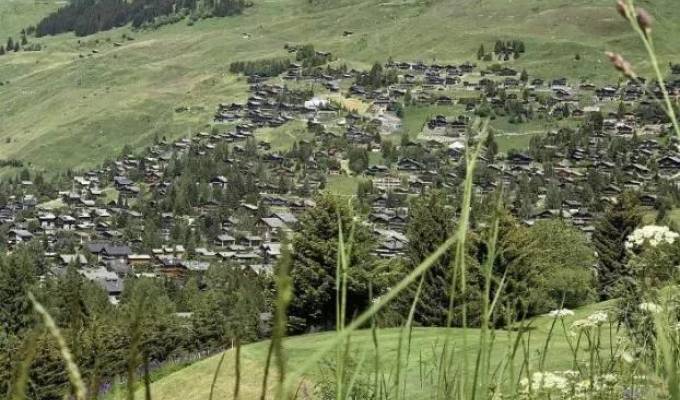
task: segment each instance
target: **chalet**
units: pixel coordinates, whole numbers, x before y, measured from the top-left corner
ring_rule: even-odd
[[[272,214],[272,217],[275,217],[281,220],[287,226],[293,228],[297,226],[298,225],[298,221],[297,217],[293,214],[289,212],[281,211],[277,211]]]
[[[33,237],[32,233],[24,229],[10,229],[8,233],[8,237],[10,244],[15,244],[22,243],[30,241]]]
[[[404,158],[406,159],[402,159],[397,162],[397,169],[401,171],[419,171],[424,169],[423,164],[415,160],[408,158]]]
[[[284,222],[278,218],[274,217],[264,217],[266,218],[261,218],[257,225],[259,229],[265,232],[265,237],[270,237],[277,234],[281,230],[287,229]]]
[[[80,254],[60,254],[58,257],[59,264],[64,267],[71,265],[80,266],[84,266],[88,265],[88,260],[84,255]]]
[[[639,195],[639,199],[642,205],[644,206],[651,207],[655,207],[658,203],[658,197],[655,195],[647,193],[643,193]]]
[[[673,155],[671,156],[666,156],[662,157],[657,160],[657,164],[659,169],[659,172],[668,175],[673,175],[680,172],[680,157]]]
[[[74,230],[76,226],[77,222],[77,220],[73,217],[69,215],[60,215],[57,220],[57,225],[60,229],[68,231]]]
[[[54,214],[50,213],[47,213],[39,215],[38,219],[40,223],[40,226],[44,229],[54,229],[56,225],[57,218]]]
[[[85,248],[92,254],[97,256],[99,261],[116,259],[127,262],[128,256],[133,253],[127,245],[115,244],[108,242],[90,242],[85,245]]]
[[[101,267],[92,267],[79,270],[79,273],[89,280],[99,285],[106,291],[110,298],[117,298],[122,293],[124,286],[124,281],[116,273],[109,271],[104,267],[100,266]]]
[[[220,176],[216,176],[211,179],[209,183],[211,187],[216,188],[223,190],[226,188],[228,182],[226,177],[225,177],[221,175]]]
[[[262,254],[262,259],[265,264],[271,264],[277,260],[281,255],[281,243],[263,243],[260,247]]]
[[[148,254],[131,254],[127,256],[128,262],[131,267],[137,267],[148,266],[152,264],[153,260],[152,256]]]
[[[118,176],[114,177],[114,184],[116,188],[116,189],[120,190],[134,184],[131,180],[126,177],[122,176]]]
[[[533,162],[533,158],[525,154],[516,152],[509,154],[507,157],[507,161],[509,164],[516,165],[528,165],[532,163]]]

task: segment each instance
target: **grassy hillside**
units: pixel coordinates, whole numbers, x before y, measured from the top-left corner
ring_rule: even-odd
[[[490,49],[496,39],[523,39],[528,51],[516,62],[528,68],[530,74],[547,78],[564,75],[575,78],[596,79],[614,76],[602,54],[605,49],[623,50],[636,62],[640,62],[641,48],[625,24],[614,11],[610,0],[392,0],[256,0],[243,16],[199,21],[191,27],[182,22],[153,31],[135,32],[123,28],[83,38],[66,35],[36,39],[47,48],[41,53],[20,53],[0,58],[0,81],[10,83],[0,87],[0,103],[4,105],[0,124],[0,158],[20,158],[44,169],[89,166],[118,153],[124,144],[145,145],[155,136],[178,137],[207,124],[217,102],[243,99],[246,82],[227,73],[229,62],[286,54],[282,46],[287,43],[313,43],[317,48],[334,52],[341,60],[360,67],[389,58],[459,62],[475,59],[476,50],[482,42]],[[0,3],[0,35],[18,30],[54,7],[54,3],[35,5],[34,0],[6,0]],[[672,0],[661,0],[647,6],[657,15],[657,45],[665,55],[678,55],[680,47],[672,43],[680,12]],[[180,106],[191,106],[193,111],[181,113],[173,111]],[[124,32],[135,38],[132,42],[122,39]],[[344,30],[354,31],[354,36],[343,37]],[[582,60],[573,60],[577,52]]]
[[[43,17],[49,13],[57,9],[60,5],[65,3],[64,1],[54,0],[3,0],[0,4],[0,43],[4,44],[8,36],[19,37],[19,32],[23,29],[31,25],[35,25]]]
[[[434,358],[441,350],[441,346],[447,335],[446,328],[416,328],[413,333],[410,363],[406,364],[405,355],[402,364],[406,372],[407,398],[417,399],[426,397],[429,378],[420,378],[428,375],[436,362]],[[187,367],[152,384],[152,397],[167,400],[198,399],[207,399],[219,356],[215,356]],[[270,342],[261,342],[246,346],[242,350],[241,398],[247,400],[259,398],[263,368]],[[289,369],[293,371],[315,352],[325,347],[333,338],[333,333],[320,333],[290,338],[285,341]],[[546,363],[546,370],[566,370],[571,368],[572,356],[559,323],[553,333]],[[394,374],[399,336],[399,329],[380,330],[378,337],[382,370],[387,380],[390,374]],[[369,372],[375,355],[370,331],[360,331],[351,338],[351,353],[358,364],[363,360]],[[532,368],[536,368],[538,361],[552,322],[552,317],[538,317],[532,325],[534,329],[530,332]],[[215,388],[215,398],[230,398],[233,392],[235,359],[233,351],[228,351]],[[468,348],[462,348],[462,329],[452,329],[449,336],[457,352],[466,351],[472,361],[475,357],[480,333],[473,329],[467,331]],[[505,354],[513,339],[505,332],[497,331],[492,361],[497,364]],[[581,309],[565,321],[568,327],[575,319],[583,318],[595,311],[608,308],[608,304],[600,304]],[[314,382],[324,373],[318,368],[307,375],[301,390],[313,391]],[[602,348],[609,348],[608,338],[603,337]],[[421,358],[423,362],[422,371],[420,364]]]

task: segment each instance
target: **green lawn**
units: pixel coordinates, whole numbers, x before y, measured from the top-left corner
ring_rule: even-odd
[[[403,120],[403,130],[408,133],[411,138],[415,138],[422,133],[423,129],[429,120],[438,115],[442,115],[448,117],[455,117],[461,114],[463,110],[462,106],[457,105],[451,106],[440,105],[426,106],[419,106],[409,106],[405,108]]]
[[[290,150],[294,143],[304,139],[308,140],[313,139],[314,135],[307,130],[306,123],[305,121],[299,121],[295,120],[287,123],[281,126],[272,128],[264,128],[257,131],[256,136],[259,140],[267,142],[271,144],[273,150],[277,151],[286,150]]]
[[[639,71],[648,71],[649,65],[642,58],[643,50],[624,22],[617,15],[610,0],[532,0],[461,2],[457,0],[380,2],[365,0],[321,0],[311,3],[305,0],[256,0],[242,16],[201,20],[192,26],[182,22],[153,31],[133,32],[126,27],[81,38],[68,34],[32,40],[42,44],[45,50],[38,53],[22,52],[0,57],[0,81],[10,83],[0,87],[0,104],[4,105],[0,125],[0,158],[19,158],[47,171],[93,165],[118,154],[124,143],[139,147],[150,143],[155,134],[174,139],[206,127],[217,103],[224,101],[242,101],[247,96],[245,80],[228,74],[228,64],[234,61],[285,55],[284,44],[312,43],[319,49],[332,51],[341,62],[357,68],[366,68],[374,62],[388,59],[457,62],[473,60],[480,43],[491,49],[496,39],[523,39],[528,53],[508,63],[519,68],[527,67],[530,75],[548,78],[559,76],[597,80],[616,76],[602,55],[605,49],[623,51]],[[59,3],[28,0],[2,0],[0,4],[0,35],[10,35],[57,7]],[[662,65],[680,53],[675,38],[680,11],[673,0],[661,0],[647,5],[656,16],[655,32]],[[424,116],[432,111],[419,110],[406,118],[407,129],[412,132],[422,126]],[[180,113],[173,111],[180,106],[190,106],[195,111]],[[121,35],[130,34],[136,40],[124,41]],[[352,30],[355,35],[343,37],[344,30]],[[581,61],[574,61],[574,53],[580,53]],[[122,47],[114,47],[113,42],[124,42]]]
[[[429,378],[420,379],[421,375],[428,376],[434,360],[447,336],[458,355],[456,359],[461,360],[462,352],[466,352],[472,365],[479,343],[479,330],[469,329],[466,335],[467,347],[463,347],[463,329],[417,328],[413,331],[410,362],[403,358],[402,365],[407,384],[407,398],[412,399],[426,398],[428,394]],[[207,399],[211,383],[219,357],[212,357],[165,377],[152,385],[152,397],[167,400]],[[261,386],[263,367],[270,342],[266,341],[246,346],[242,349],[241,399],[258,399]],[[285,348],[288,359],[288,368],[293,371],[320,350],[326,348],[333,339],[334,333],[319,333],[285,339]],[[379,330],[378,340],[381,373],[394,376],[398,343],[400,333],[399,329]],[[565,370],[571,368],[572,356],[560,325],[554,330],[547,355],[546,370]],[[530,368],[536,368],[553,319],[546,316],[535,318],[530,336]],[[359,331],[351,337],[350,353],[357,364],[364,360],[366,368],[370,370],[375,354],[370,331]],[[233,392],[235,359],[233,351],[229,351],[219,375],[214,398],[230,398]],[[492,355],[494,366],[502,359],[513,340],[513,334],[497,330]],[[606,304],[600,304],[579,309],[574,317],[564,319],[568,327],[575,319],[585,317],[593,312],[611,306]],[[305,374],[303,386],[309,391],[313,390],[313,383],[322,373],[322,369],[317,367]],[[608,335],[603,335],[603,348],[609,348]],[[422,371],[420,364],[421,358],[424,364]]]
[[[329,176],[327,180],[326,190],[331,194],[347,196],[354,195],[356,194],[358,185],[361,180],[361,177],[342,175],[336,176]]]

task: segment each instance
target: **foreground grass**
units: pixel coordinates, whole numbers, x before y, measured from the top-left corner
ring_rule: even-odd
[[[410,362],[402,355],[402,369],[405,373],[407,397],[413,399],[428,398],[435,361],[448,334],[456,352],[465,352],[473,358],[478,349],[479,329],[467,329],[468,348],[461,348],[463,330],[458,328],[448,330],[444,328],[415,328],[412,337]],[[196,363],[153,383],[151,390],[154,398],[167,400],[208,399],[211,383],[220,355]],[[259,399],[262,378],[269,342],[265,341],[242,347],[241,399]],[[294,372],[297,366],[317,351],[327,346],[334,338],[335,333],[319,333],[285,339],[284,346],[288,359],[288,369]],[[381,372],[388,379],[395,372],[400,329],[382,329],[378,333]],[[566,370],[572,368],[572,356],[559,323],[553,331],[545,366],[546,370]],[[548,316],[534,318],[532,328],[526,336],[530,338],[529,355],[532,369],[536,369],[553,320]],[[351,337],[351,353],[355,362],[365,361],[365,365],[371,365],[375,355],[370,330],[361,330]],[[228,351],[215,388],[215,398],[232,398],[235,379],[234,368],[235,364],[234,351]],[[497,330],[492,358],[492,362],[499,363],[516,334]],[[611,307],[611,303],[601,303],[579,309],[574,316],[564,318],[567,326],[577,319],[586,317],[593,312]],[[312,393],[315,381],[322,379],[323,369],[318,368],[306,376],[300,387],[300,392]],[[609,345],[609,337],[603,337],[602,348],[607,349]],[[371,373],[368,366],[365,373]]]

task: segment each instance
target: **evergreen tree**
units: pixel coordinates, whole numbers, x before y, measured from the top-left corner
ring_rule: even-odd
[[[483,59],[485,55],[485,51],[484,46],[485,45],[481,44],[478,50],[477,54],[477,58],[478,60],[482,60]]]
[[[5,50],[4,46],[0,45],[0,55],[4,55],[5,54]]]
[[[406,253],[408,269],[414,268],[430,255],[453,234],[455,229],[454,210],[447,202],[445,193],[437,191],[433,191],[413,200],[409,210],[409,223],[406,234],[409,240]],[[428,271],[424,278],[422,291],[414,319],[425,326],[444,326],[448,319],[448,315],[452,274],[452,262],[454,256],[451,251],[446,251]],[[404,302],[408,306],[412,300],[413,292]],[[455,309],[453,321],[459,323],[458,314]]]
[[[26,250],[22,250],[9,256],[4,256],[0,257],[0,305],[0,326],[3,332],[11,334],[16,334],[29,326],[31,322],[32,314],[31,310],[32,306],[27,296],[28,292],[32,290],[35,283],[36,270],[29,255]]]
[[[601,299],[607,299],[615,297],[622,283],[632,278],[633,274],[626,265],[628,257],[625,247],[625,240],[642,221],[642,215],[638,208],[637,198],[632,194],[626,193],[619,198],[616,204],[612,205],[597,222],[593,236],[593,243],[599,258],[598,267],[598,292]]]
[[[359,147],[354,147],[349,150],[348,159],[348,165],[350,170],[355,174],[360,174],[364,172],[369,166],[369,157],[368,152],[366,149]]]
[[[306,321],[307,327],[318,326],[330,328],[336,323],[336,272],[338,257],[339,232],[341,226],[346,245],[351,242],[351,251],[349,259],[347,305],[347,314],[348,318],[368,305],[368,285],[372,278],[374,260],[371,254],[374,244],[370,230],[363,224],[354,220],[348,206],[330,195],[325,195],[316,199],[316,206],[306,211],[300,218],[300,233],[293,237],[292,265],[291,276],[293,284],[293,299],[291,303],[291,315]]]
[[[527,82],[529,77],[528,78],[528,74],[526,70],[527,69],[523,69],[520,76],[520,81],[524,82],[525,83]]]
[[[498,152],[498,145],[495,140],[495,136],[492,130],[490,130],[486,138],[485,137],[484,145],[486,149],[486,153],[485,155],[488,160],[493,163],[495,159],[495,157]]]

